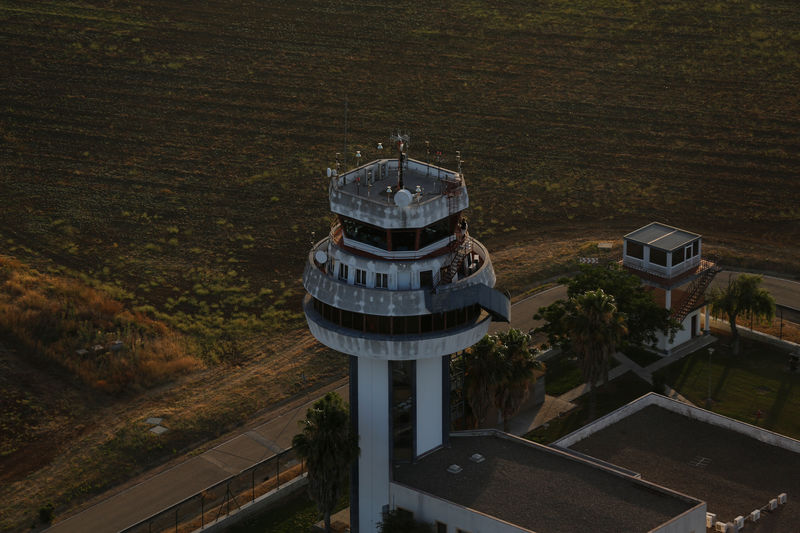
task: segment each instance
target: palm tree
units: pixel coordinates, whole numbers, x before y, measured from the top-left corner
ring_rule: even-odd
[[[534,379],[536,370],[541,368],[541,363],[535,360],[529,349],[530,337],[517,329],[512,329],[497,334],[499,345],[497,370],[495,376],[496,384],[494,398],[495,405],[502,415],[504,431],[509,432],[509,419],[516,414],[528,396],[530,382]]]
[[[473,416],[474,427],[478,429],[484,422],[488,412],[493,404],[495,381],[498,363],[497,353],[498,349],[497,337],[486,335],[468,351],[464,355],[464,394],[469,405]]]
[[[714,312],[721,312],[728,316],[732,335],[732,351],[734,355],[738,355],[740,351],[740,340],[736,322],[737,317],[742,314],[746,314],[752,317],[770,320],[774,317],[775,309],[775,303],[774,299],[767,290],[759,287],[763,276],[750,274],[740,274],[737,278],[729,278],[727,287],[723,289],[714,288],[711,292],[709,298]]]
[[[618,312],[614,298],[600,289],[593,291],[588,291],[572,298],[571,311],[564,316],[564,326],[569,335],[571,346],[580,359],[580,367],[584,378],[589,385],[590,401],[589,418],[593,420],[596,410],[596,385],[602,376],[607,384],[610,357],[615,353],[618,345],[627,333],[627,328],[624,315]]]
[[[316,402],[307,411],[305,420],[299,422],[303,431],[293,437],[292,444],[297,453],[306,463],[308,471],[309,495],[316,502],[318,510],[323,514],[326,532],[330,532],[330,516],[347,483],[350,466],[359,454],[358,437],[351,429],[348,409],[340,396],[330,391],[321,399]]]

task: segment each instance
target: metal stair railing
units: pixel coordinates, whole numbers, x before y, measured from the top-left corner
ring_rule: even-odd
[[[689,313],[699,301],[714,278],[722,269],[714,262],[709,261],[704,261],[700,263],[708,266],[701,272],[699,276],[692,281],[686,294],[671,316],[679,322],[683,321]]]

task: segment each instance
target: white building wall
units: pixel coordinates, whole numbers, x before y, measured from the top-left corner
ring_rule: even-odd
[[[389,378],[388,361],[358,357],[358,423],[360,454],[358,466],[359,490],[359,531],[368,532],[376,531],[377,523],[381,521],[383,506],[389,504],[390,463],[389,420]]]
[[[692,317],[697,316],[697,321],[694,334],[695,336],[700,334],[700,309],[697,309],[689,314],[682,322],[683,329],[676,333],[672,343],[669,342],[669,336],[656,331],[657,340],[656,347],[660,352],[667,352],[684,343],[692,338]]]
[[[443,399],[442,384],[442,362],[441,358],[420,359],[416,361],[416,412],[417,430],[416,437],[417,441],[416,454],[420,455],[437,447],[442,444],[442,430],[443,416],[442,403]]]
[[[680,516],[650,531],[649,533],[703,533],[707,531],[706,526],[706,519],[707,505],[703,502]]]
[[[401,507],[414,513],[415,519],[431,523],[438,521],[447,524],[448,532],[455,532],[457,528],[472,533],[530,533],[530,530],[522,528],[462,506],[425,493],[420,492],[400,484],[392,483],[390,489],[393,508]]]

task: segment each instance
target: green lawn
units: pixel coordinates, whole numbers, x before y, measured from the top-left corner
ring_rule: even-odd
[[[583,383],[582,375],[576,360],[572,359],[568,354],[561,354],[551,359],[546,362],[546,379],[545,384],[546,390],[546,394],[554,396],[560,395]]]
[[[642,347],[637,347],[635,346],[626,348],[623,352],[627,357],[643,368],[644,368],[661,359],[660,356]]]
[[[627,372],[604,387],[599,388],[597,394],[597,417],[602,416],[630,402],[652,390],[651,386],[631,372]],[[576,407],[561,417],[553,420],[523,436],[537,443],[548,444],[569,433],[578,429],[587,423],[589,396],[585,395],[575,401]]]
[[[729,346],[729,337],[719,332],[714,333],[722,338],[713,345],[714,351],[709,364],[708,350],[701,350],[659,371],[667,383],[698,406],[704,406],[709,390],[709,375],[713,411],[800,440],[800,374],[788,373],[788,352],[742,338],[742,353],[738,356],[732,356]]]

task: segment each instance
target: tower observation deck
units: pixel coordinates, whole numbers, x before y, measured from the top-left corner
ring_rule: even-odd
[[[471,346],[486,334],[492,319],[508,321],[511,315],[509,297],[494,289],[495,275],[487,249],[470,235],[468,224],[462,213],[470,205],[463,173],[406,157],[404,142],[398,142],[398,158],[376,160],[344,173],[330,176],[329,191],[330,209],[337,216],[329,235],[312,246],[302,278],[305,289],[304,310],[311,333],[328,347],[350,355],[350,397],[352,416],[360,437],[361,455],[351,482],[354,492],[351,502],[351,526],[354,531],[374,531],[388,502],[392,463],[414,461],[417,457],[446,443],[449,431],[449,356]]]

